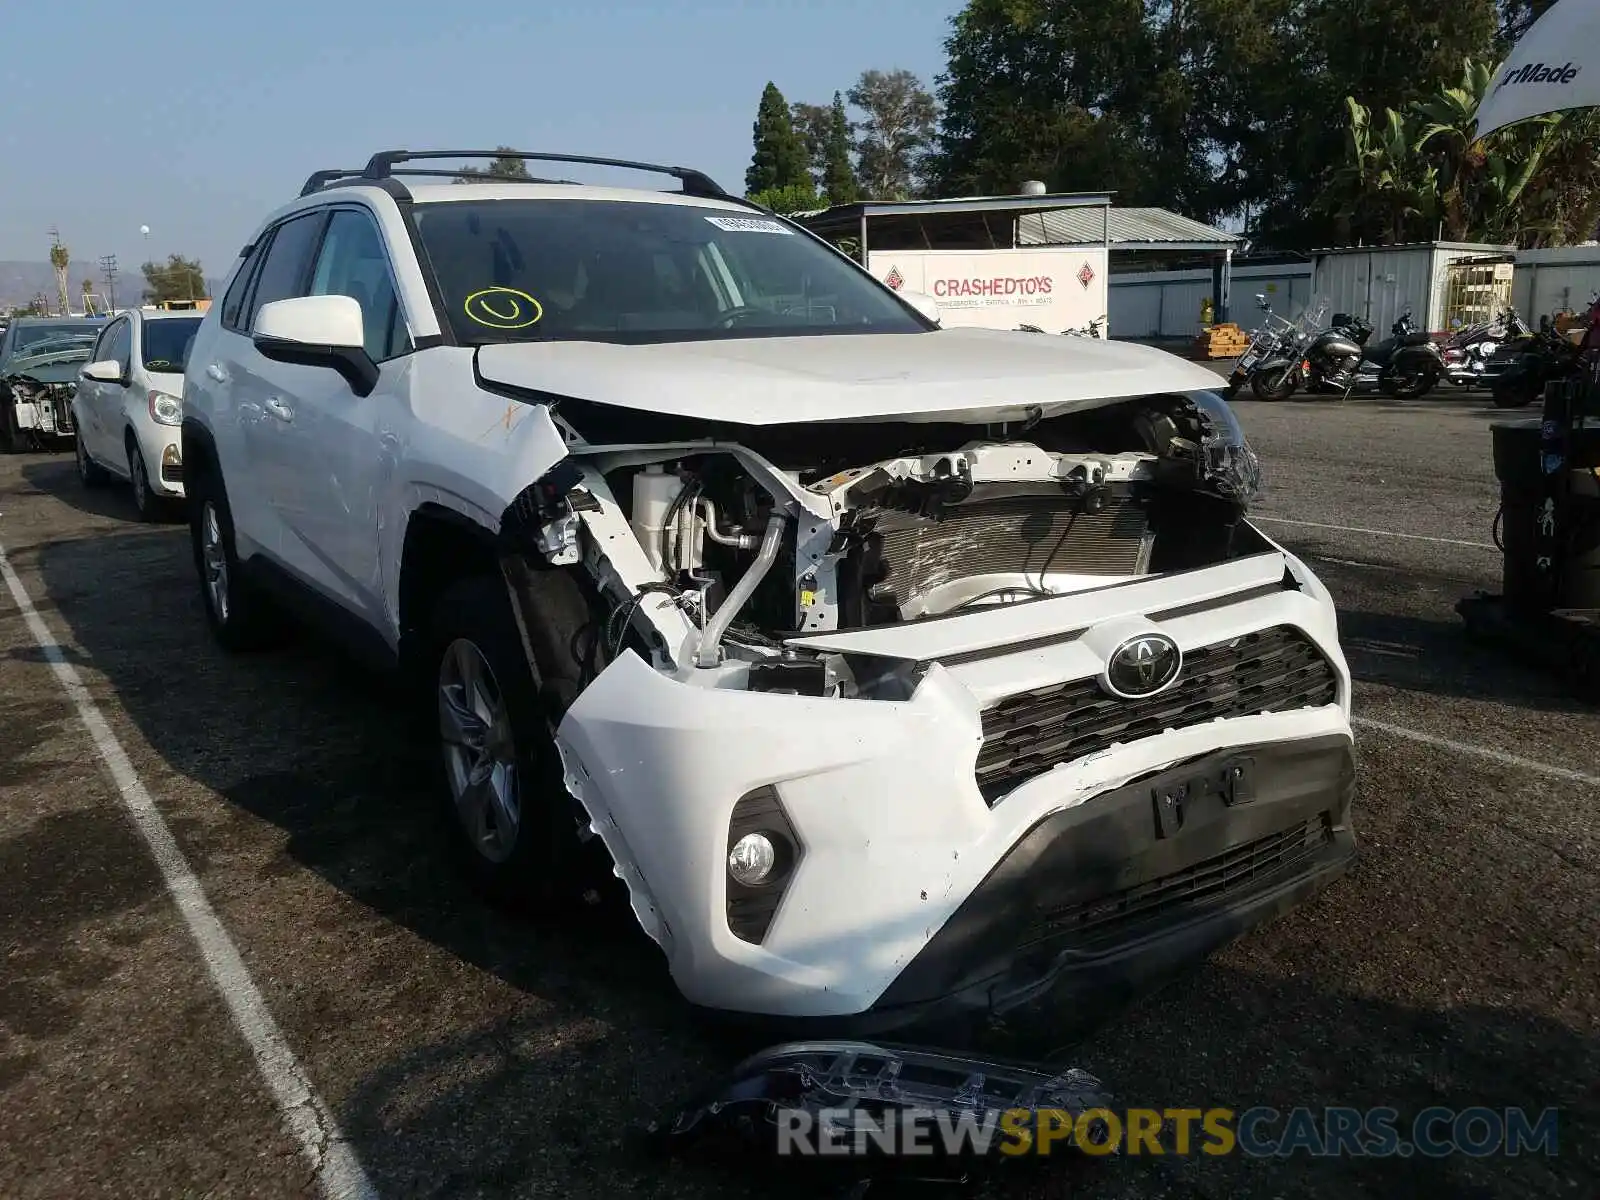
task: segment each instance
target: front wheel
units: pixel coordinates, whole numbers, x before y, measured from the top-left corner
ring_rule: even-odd
[[[580,809],[567,791],[548,713],[542,703],[503,582],[488,577],[463,580],[450,588],[435,607],[431,643],[442,787],[461,860],[475,882],[498,901],[549,910],[577,898],[581,849],[578,834]]]
[[[87,451],[81,429],[75,432],[75,452],[81,484],[87,489],[104,488],[111,478],[104,468],[94,461]]]
[[[232,518],[222,481],[209,470],[196,475],[189,490],[192,552],[207,620],[219,644],[232,653],[260,649],[272,642],[273,615],[264,597],[243,574],[236,552]]]
[[[1252,391],[1258,400],[1270,402],[1288,400],[1297,389],[1299,384],[1298,371],[1293,367],[1285,367],[1256,373],[1251,382]]]

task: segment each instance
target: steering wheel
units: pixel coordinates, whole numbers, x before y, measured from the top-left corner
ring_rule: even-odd
[[[722,327],[730,327],[736,322],[748,316],[769,316],[774,315],[767,309],[752,305],[739,305],[720,314],[714,319],[716,324]]]

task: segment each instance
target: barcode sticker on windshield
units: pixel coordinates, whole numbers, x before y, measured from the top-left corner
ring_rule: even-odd
[[[781,222],[768,218],[759,218],[708,216],[706,220],[718,228],[727,231],[773,233],[793,236],[793,231],[785,227]]]

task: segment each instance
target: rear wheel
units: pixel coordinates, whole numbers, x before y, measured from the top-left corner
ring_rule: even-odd
[[[578,897],[580,880],[579,806],[566,790],[550,717],[529,666],[504,583],[485,576],[452,585],[435,607],[430,642],[443,790],[460,860],[474,881],[497,900],[540,909],[561,907]]]
[[[1438,369],[1425,369],[1414,372],[1385,371],[1380,377],[1379,384],[1381,389],[1385,394],[1395,398],[1419,398],[1432,390],[1439,381],[1440,375]]]

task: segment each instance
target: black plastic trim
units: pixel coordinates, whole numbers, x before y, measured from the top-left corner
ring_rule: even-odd
[[[724,867],[726,890],[726,915],[730,931],[742,940],[757,944],[763,940],[794,877],[802,852],[797,836],[783,809],[779,796],[771,785],[764,785],[743,796],[734,807],[729,826],[727,849],[729,856],[739,839],[750,832],[772,833],[777,859],[771,881],[753,887],[738,884]]]

